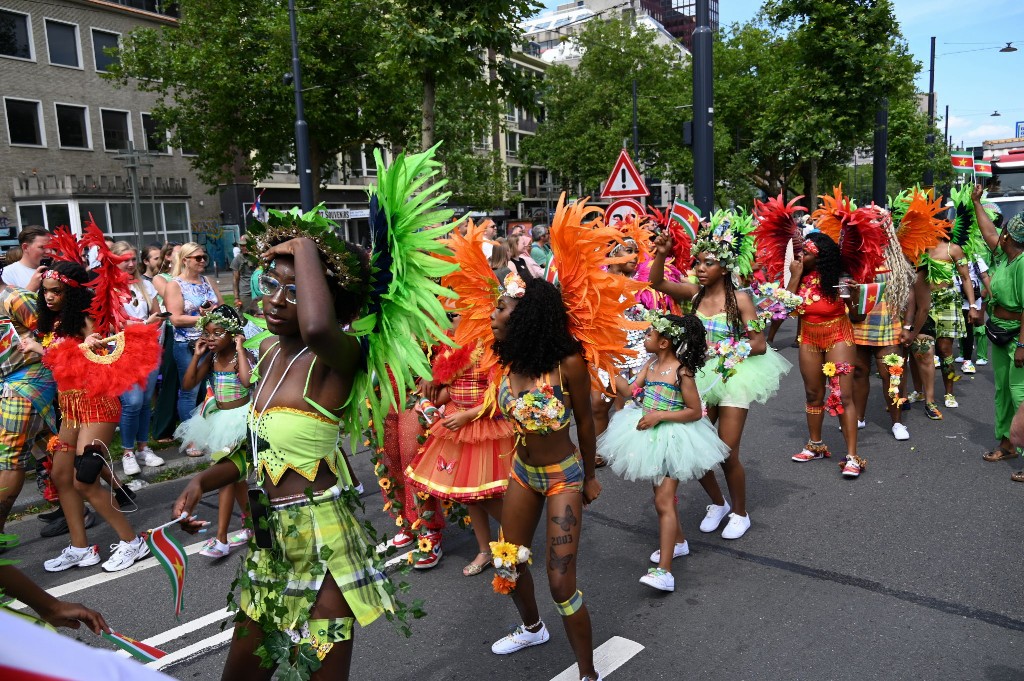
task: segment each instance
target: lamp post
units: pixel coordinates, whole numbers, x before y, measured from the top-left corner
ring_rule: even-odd
[[[296,157],[300,189],[300,202],[301,208],[305,213],[313,209],[313,193],[308,130],[308,126],[304,116],[304,109],[301,78],[301,66],[299,56],[295,1],[289,0],[288,5],[292,58],[292,73],[285,75],[285,83],[290,79],[294,87],[296,115],[295,126],[295,135]]]
[[[693,83],[694,119],[693,140],[694,164],[694,185],[695,203],[705,216],[710,216],[714,202],[713,111],[712,32],[710,26],[709,0],[696,0],[696,27],[693,33],[694,78]]]
[[[930,189],[933,185],[934,181],[934,173],[933,169],[934,161],[934,146],[935,138],[934,131],[935,101],[934,82],[936,37],[932,36],[930,40],[930,51],[929,84],[927,108],[928,122],[928,127],[926,135],[926,143],[928,147],[928,165],[925,171],[923,179],[923,183],[926,189]]]

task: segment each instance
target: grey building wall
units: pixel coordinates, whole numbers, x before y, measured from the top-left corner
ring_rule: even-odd
[[[129,111],[130,135],[136,149],[146,150],[147,144],[141,114],[151,112],[157,97],[132,87],[116,88],[96,71],[92,28],[125,35],[136,27],[176,26],[175,19],[106,2],[86,0],[48,0],[44,3],[27,0],[0,0],[0,10],[30,15],[33,59],[27,60],[0,56],[0,95],[4,98],[40,101],[45,147],[11,145],[6,106],[0,106],[0,244],[4,239],[4,229],[18,228],[22,218],[39,216],[41,207],[48,227],[52,228],[66,216],[73,228],[79,228],[85,210],[93,211],[98,223],[119,238],[137,239],[131,206],[129,174],[116,152],[105,150],[100,109]],[[219,217],[219,201],[196,178],[180,148],[148,159],[153,168],[139,168],[143,242],[188,239],[190,227],[201,233],[215,232]],[[60,148],[55,103],[86,106],[92,148],[87,150]],[[80,67],[74,68],[50,64],[45,19],[76,24]],[[149,199],[155,197],[155,210]]]

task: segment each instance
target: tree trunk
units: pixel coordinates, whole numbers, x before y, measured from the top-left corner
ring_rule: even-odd
[[[434,145],[434,137],[435,133],[434,124],[434,119],[436,91],[435,74],[431,71],[426,71],[424,75],[423,83],[424,87],[422,119],[422,136],[421,140],[422,150],[428,149]]]
[[[813,211],[815,207],[819,193],[818,186],[818,160],[816,157],[812,157],[809,161],[809,175],[810,179],[809,190],[809,201],[810,199],[809,209]]]

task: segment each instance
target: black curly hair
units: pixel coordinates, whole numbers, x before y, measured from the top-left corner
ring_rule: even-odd
[[[693,314],[680,315],[667,314],[663,317],[673,326],[683,330],[683,337],[678,340],[663,336],[670,344],[680,364],[676,377],[681,385],[683,369],[688,369],[691,375],[695,375],[705,364],[707,351],[706,330],[700,319]]]
[[[366,250],[359,245],[349,242],[343,242],[353,254],[357,255],[360,268],[357,279],[363,283],[357,290],[341,286],[336,278],[326,274],[325,279],[334,303],[334,312],[338,323],[343,325],[352,322],[366,306],[371,276],[370,258]],[[267,248],[283,243],[295,237],[283,234],[280,238],[268,239]],[[326,268],[330,264],[322,251],[319,247],[317,251],[321,262]]]
[[[81,337],[88,315],[88,310],[92,303],[93,291],[85,286],[94,278],[82,265],[73,262],[57,260],[51,265],[50,269],[82,285],[74,287],[61,284],[64,289],[63,305],[60,312],[53,312],[45,304],[44,289],[41,285],[37,295],[38,323],[37,328],[39,333],[44,334],[54,332],[57,336]]]
[[[804,239],[809,240],[817,246],[818,252],[815,261],[815,269],[819,275],[822,294],[828,300],[835,301],[838,295],[838,285],[842,270],[839,247],[829,236],[819,231],[815,231],[808,234]]]
[[[567,357],[582,352],[582,344],[570,334],[568,327],[568,317],[558,288],[540,277],[526,281],[525,292],[509,315],[504,341],[495,341],[493,348],[501,364],[508,366],[513,373],[535,378],[540,377],[556,368]]]

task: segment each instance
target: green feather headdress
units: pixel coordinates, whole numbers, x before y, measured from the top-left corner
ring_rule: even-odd
[[[987,249],[977,220],[971,195],[973,185],[965,183],[962,187],[951,189],[950,194],[954,204],[955,214],[949,234],[949,240],[962,248],[965,256],[969,261],[973,261],[977,255],[982,255],[986,253]]]
[[[692,255],[697,256],[703,252],[713,253],[724,268],[736,275],[746,276],[751,273],[756,251],[753,231],[755,226],[753,216],[740,209],[739,212],[719,210],[710,217],[710,225],[699,232],[691,250]]]

